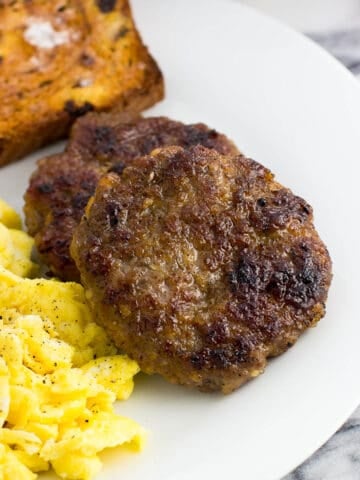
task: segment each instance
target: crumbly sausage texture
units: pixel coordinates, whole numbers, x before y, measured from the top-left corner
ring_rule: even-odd
[[[6,0],[0,3],[0,166],[23,156],[50,142],[65,136],[76,118],[91,110],[110,110],[138,112],[152,105],[163,97],[163,79],[160,70],[144,45],[136,29],[127,0],[34,0],[30,1]]]
[[[149,155],[136,160],[120,174],[108,173],[99,182],[95,195],[74,235],[71,250],[87,292],[87,296],[101,323],[122,350],[138,361],[142,370],[149,373],[159,373],[172,382],[197,387],[202,390],[230,392],[263,371],[268,357],[279,355],[291,346],[303,331],[316,324],[325,313],[325,302],[331,279],[331,263],[328,252],[313,226],[312,209],[305,201],[275,181],[271,172],[261,165],[241,155],[223,155],[198,145],[187,149],[175,147],[157,149]]]
[[[154,148],[169,145],[178,145],[186,147],[199,144],[215,149],[224,154],[236,153],[237,149],[229,139],[202,124],[187,125],[161,117],[143,119],[121,114],[112,114],[89,114],[75,122],[67,150],[62,154],[52,156],[41,160],[30,181],[29,187],[25,195],[25,207],[26,223],[30,234],[34,236],[37,248],[43,260],[59,278],[67,280],[78,280],[79,273],[70,255],[69,248],[74,228],[80,221],[89,198],[94,192],[100,176],[110,170],[119,172],[135,158],[150,153]]]

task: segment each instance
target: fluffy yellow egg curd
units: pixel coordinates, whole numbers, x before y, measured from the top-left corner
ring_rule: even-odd
[[[22,230],[19,215],[0,199],[0,480],[31,480],[37,478],[37,473],[53,468],[59,477],[76,480],[90,480],[100,471],[101,463],[98,454],[106,448],[128,444],[138,451],[144,442],[144,430],[133,420],[119,416],[114,410],[114,401],[128,399],[133,389],[133,377],[139,370],[138,364],[124,355],[119,355],[103,329],[96,324],[86,303],[82,285],[37,278],[24,278],[37,276],[38,267],[30,258],[34,241]]]

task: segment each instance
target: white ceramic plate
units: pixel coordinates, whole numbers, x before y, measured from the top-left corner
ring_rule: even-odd
[[[133,417],[150,430],[148,447],[140,455],[106,454],[105,469],[98,479],[155,480],[217,480],[221,478],[249,480],[277,480],[306,458],[338,428],[360,401],[360,383],[358,369],[360,362],[358,305],[360,260],[359,235],[360,88],[352,77],[328,55],[309,41],[285,27],[233,1],[217,0],[132,0],[141,32],[165,73],[168,99],[151,112],[165,114],[184,121],[204,121],[231,136],[246,153],[271,168],[279,180],[307,199],[314,206],[316,224],[331,253],[334,264],[334,278],[328,302],[328,312],[317,328],[305,334],[290,351],[270,364],[264,375],[229,396],[206,395],[169,385],[159,378],[139,377],[131,400],[118,406],[119,412]],[[0,194],[20,209],[29,174],[33,167],[34,156],[0,171]]]

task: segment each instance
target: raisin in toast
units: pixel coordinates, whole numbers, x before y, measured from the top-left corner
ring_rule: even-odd
[[[134,24],[128,0],[57,0],[53,1],[35,0],[29,2],[0,0],[0,166],[8,163],[52,141],[66,136],[73,121],[79,116],[91,110],[100,111],[112,110],[138,112],[152,105],[163,97],[163,81],[161,72],[143,44]]]

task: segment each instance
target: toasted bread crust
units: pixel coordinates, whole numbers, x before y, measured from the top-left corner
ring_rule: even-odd
[[[107,2],[103,0],[67,0],[51,2],[35,0],[31,2],[9,2],[0,8],[0,22],[2,29],[0,40],[0,166],[8,163],[25,155],[50,142],[65,137],[75,119],[89,111],[117,111],[140,112],[154,104],[163,97],[164,91],[162,74],[141,39],[133,21],[130,8],[127,0]]]

